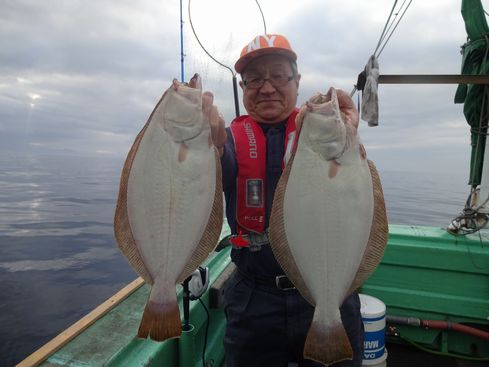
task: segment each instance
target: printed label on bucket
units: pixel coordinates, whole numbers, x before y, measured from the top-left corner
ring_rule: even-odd
[[[366,332],[364,336],[364,359],[367,360],[376,359],[382,357],[384,353],[385,345],[385,334],[384,329],[373,332]]]

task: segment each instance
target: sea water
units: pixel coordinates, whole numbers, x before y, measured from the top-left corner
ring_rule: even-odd
[[[0,155],[0,365],[11,366],[23,359],[112,295],[137,276],[120,253],[115,243],[112,224],[123,158],[59,156]],[[468,193],[467,178],[453,173],[380,172],[390,223],[445,227],[462,209]]]

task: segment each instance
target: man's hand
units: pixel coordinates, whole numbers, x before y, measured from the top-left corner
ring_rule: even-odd
[[[225,124],[224,120],[222,116],[218,111],[217,107],[213,105],[213,94],[207,91],[203,93],[202,98],[202,102],[203,112],[206,119],[209,123],[211,128],[211,133],[212,139],[214,144],[218,150],[221,157],[223,153],[223,148],[226,142],[227,138],[227,134],[225,128]]]

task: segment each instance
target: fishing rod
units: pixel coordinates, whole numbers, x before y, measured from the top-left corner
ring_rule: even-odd
[[[198,43],[203,50],[214,62],[230,71],[232,75],[233,91],[235,110],[236,117],[239,117],[240,113],[239,108],[239,102],[236,73],[234,71],[230,66],[226,65],[218,60],[209,53],[200,40],[196,32],[192,22],[191,13],[191,0],[189,0],[188,4],[188,8],[189,22],[193,33]],[[264,27],[264,31],[266,35],[266,24],[264,15],[260,6],[257,0],[255,0],[261,14]]]

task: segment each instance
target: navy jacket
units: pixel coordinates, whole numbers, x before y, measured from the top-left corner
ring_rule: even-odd
[[[272,125],[268,124],[259,124],[263,130],[266,137],[267,144],[266,177],[266,205],[265,228],[268,227],[269,220],[275,189],[282,172],[282,164],[284,153],[285,129],[286,121]],[[227,129],[227,141],[224,147],[224,151],[221,161],[223,177],[223,190],[225,195],[226,207],[226,217],[232,233],[236,234],[236,215],[237,175],[238,169],[233,138],[229,127]],[[273,277],[284,273],[280,266],[276,260],[269,245],[264,245],[261,251],[255,252],[250,252],[247,248],[239,249],[233,249],[231,255],[232,261],[237,265],[240,270],[252,275],[264,277]]]

